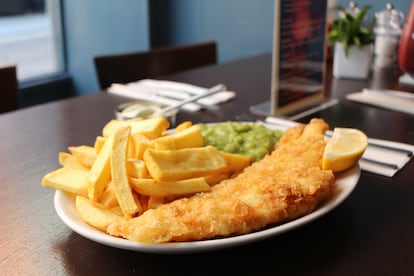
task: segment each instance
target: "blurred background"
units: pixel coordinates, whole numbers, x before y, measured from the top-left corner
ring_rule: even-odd
[[[274,2],[279,0],[121,0],[87,0],[0,0],[0,65],[17,64],[17,68],[20,92],[19,102],[22,107],[81,94],[94,93],[99,90],[92,58],[96,55],[146,50],[154,47],[192,43],[210,40],[215,40],[218,44],[218,62],[222,63],[255,55],[272,52]],[[388,1],[376,0],[361,0],[355,1],[358,6],[371,5],[369,17],[379,11],[384,10]],[[394,8],[406,14],[411,4],[411,0],[393,0]],[[337,5],[348,6],[349,1],[341,0],[328,0],[330,7]]]

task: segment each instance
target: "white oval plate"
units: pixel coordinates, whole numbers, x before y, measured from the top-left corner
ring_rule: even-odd
[[[360,166],[356,166],[340,174],[336,175],[336,186],[334,195],[315,210],[307,215],[291,221],[269,228],[255,232],[238,236],[208,240],[189,242],[185,242],[158,244],[151,244],[139,243],[116,237],[110,235],[100,231],[85,223],[79,216],[74,202],[74,198],[58,190],[56,192],[54,198],[54,206],[58,215],[65,224],[75,232],[86,238],[102,244],[121,249],[151,253],[169,254],[182,253],[190,253],[215,250],[232,247],[257,241],[285,233],[317,219],[331,211],[346,199],[357,185],[360,175]]]

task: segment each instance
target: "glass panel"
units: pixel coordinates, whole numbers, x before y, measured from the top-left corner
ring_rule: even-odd
[[[59,0],[15,0],[11,1],[0,1],[0,65],[9,64],[17,64],[17,73],[19,81],[24,81],[36,79],[57,73],[63,70],[61,42],[61,28]]]

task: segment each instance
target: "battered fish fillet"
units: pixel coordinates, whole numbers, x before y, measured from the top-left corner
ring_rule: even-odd
[[[211,192],[205,193],[200,193],[188,198],[183,198],[147,211],[142,215],[127,221],[113,223],[106,229],[111,235],[120,236],[133,241],[147,243],[161,243],[177,241],[191,241],[230,236],[252,232],[268,225],[288,221],[304,215],[315,209],[320,202],[330,196],[334,185],[334,176],[331,171],[324,171],[320,168],[325,142],[322,134],[328,129],[328,125],[321,119],[312,119],[308,125],[301,125],[288,129],[277,144],[274,151],[263,159],[253,164],[234,178],[223,181],[213,187]]]

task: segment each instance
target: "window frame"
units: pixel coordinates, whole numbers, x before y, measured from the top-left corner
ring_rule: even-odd
[[[67,68],[65,50],[64,43],[63,20],[62,0],[45,0],[45,8],[47,13],[50,18],[50,22],[52,30],[52,41],[56,50],[56,56],[55,56],[57,68],[55,72],[46,73],[36,76],[30,77],[26,79],[22,80],[18,80],[18,84],[20,89],[25,89],[34,87],[40,84],[51,83],[62,78],[67,76]]]

